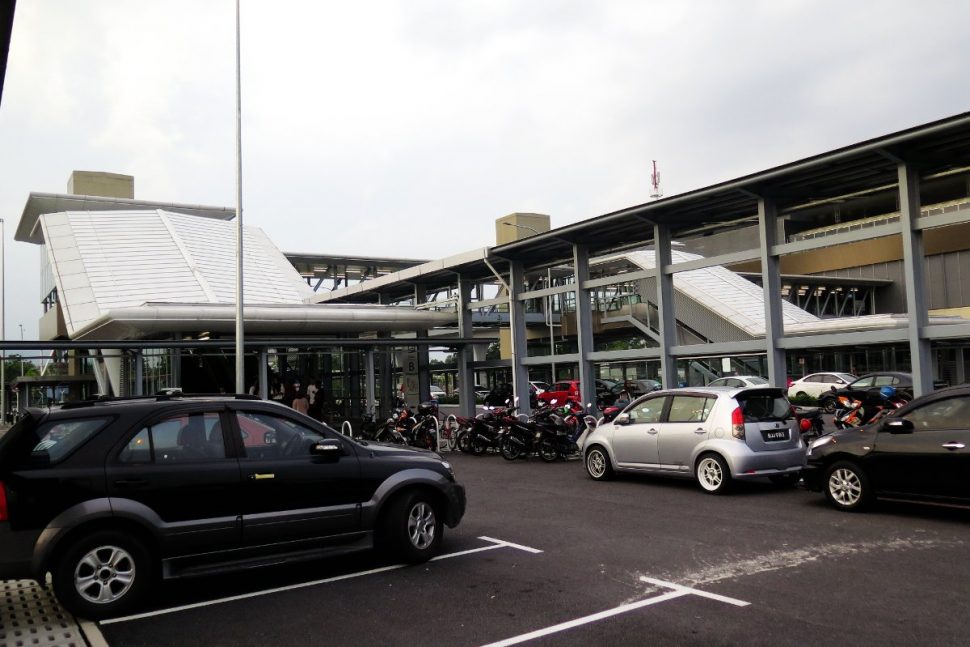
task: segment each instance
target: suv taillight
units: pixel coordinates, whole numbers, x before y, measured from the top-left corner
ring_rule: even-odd
[[[732,430],[732,436],[737,439],[743,440],[745,437],[745,428],[743,412],[739,406],[733,410],[731,418]]]
[[[7,502],[6,491],[4,483],[0,480],[0,521],[8,521],[8,509]]]

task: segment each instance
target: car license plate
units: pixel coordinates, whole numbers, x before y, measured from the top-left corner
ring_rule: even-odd
[[[763,437],[765,441],[775,441],[788,440],[788,433],[789,433],[787,429],[781,429],[777,430],[762,430]]]

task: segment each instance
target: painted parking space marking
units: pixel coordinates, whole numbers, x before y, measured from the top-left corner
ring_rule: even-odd
[[[505,647],[525,642],[564,631],[587,624],[670,600],[686,596],[693,595],[706,598],[740,607],[749,606],[749,602],[711,593],[665,581],[641,576],[640,580],[656,586],[672,589],[668,592],[636,602],[622,605],[617,607],[510,638],[488,644],[482,647]]]
[[[132,621],[236,601],[327,584],[405,568],[414,565],[408,564],[396,564],[388,566],[311,581],[257,591],[205,601],[99,621],[99,625],[108,625]],[[501,548],[509,548],[535,554],[543,552],[534,548],[484,536],[477,538],[489,543],[488,545],[457,552],[439,555],[428,561],[433,562]]]

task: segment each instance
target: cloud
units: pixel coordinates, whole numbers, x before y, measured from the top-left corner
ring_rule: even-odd
[[[666,195],[683,192],[967,110],[970,88],[962,79],[970,48],[964,34],[970,11],[966,3],[845,3],[829,1],[666,2],[561,0],[309,2],[282,0],[272,3],[242,1],[244,209],[247,223],[261,226],[282,250],[436,258],[491,243],[495,218],[513,211],[548,212],[556,227],[647,201],[652,159],[659,160]],[[133,173],[138,198],[231,206],[235,199],[233,3],[174,0],[159,2],[41,0],[18,4],[0,124],[6,153],[0,160],[5,179],[0,198],[8,224],[16,222],[29,191],[62,191],[72,168]],[[25,319],[39,318],[37,287],[9,288]],[[8,245],[9,255],[33,282],[36,250],[20,243]]]

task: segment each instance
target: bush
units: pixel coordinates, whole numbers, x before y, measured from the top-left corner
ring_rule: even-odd
[[[818,406],[818,402],[816,398],[806,395],[802,396],[797,396],[789,398],[791,404],[798,406]]]

